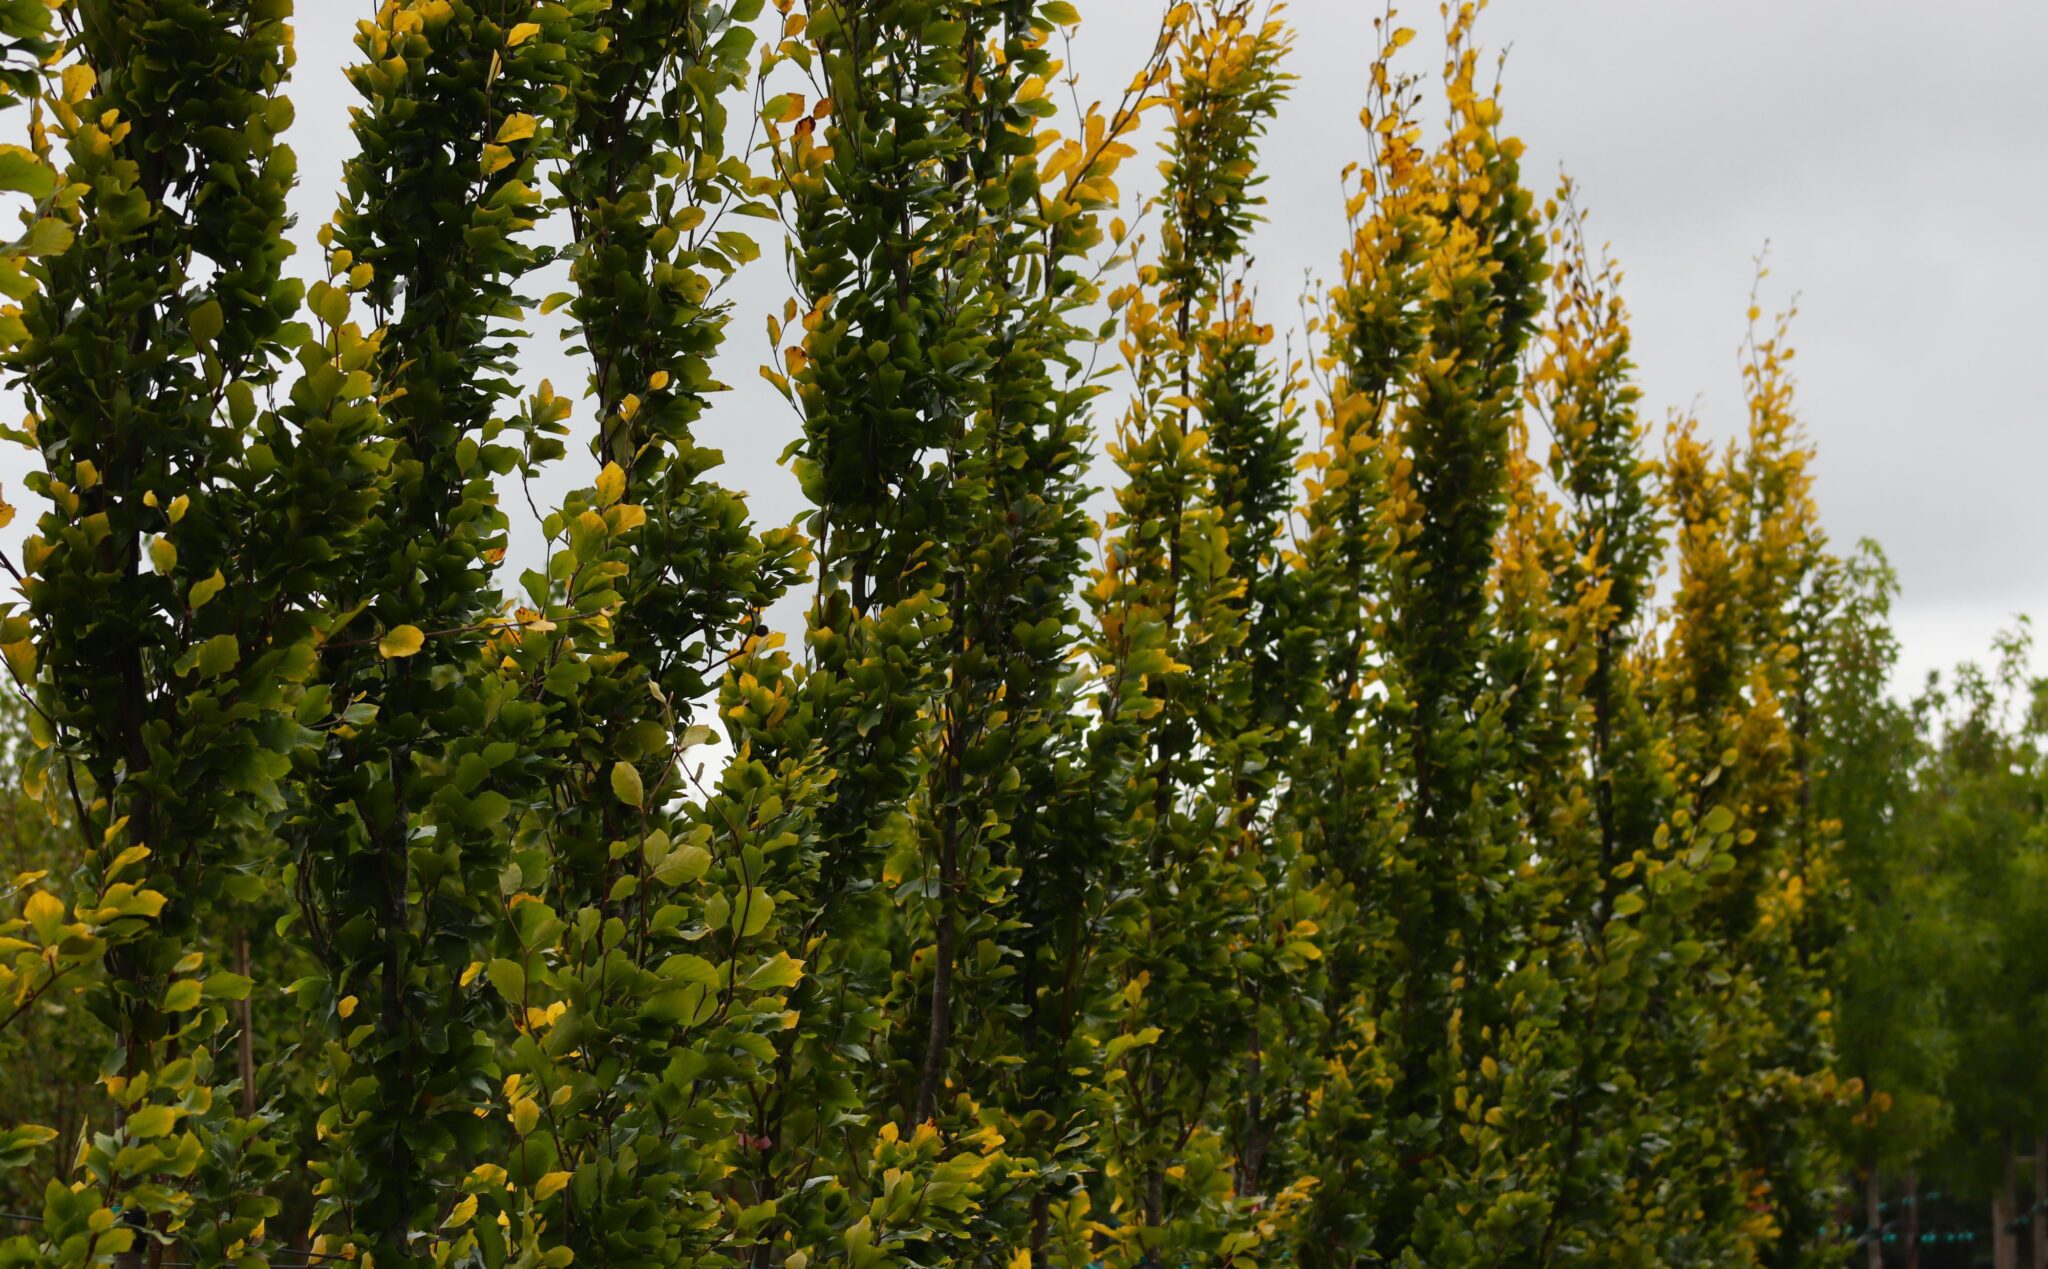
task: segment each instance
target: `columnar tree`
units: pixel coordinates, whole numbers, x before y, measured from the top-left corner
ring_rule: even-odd
[[[292,110],[280,94],[291,60],[284,8],[272,3],[162,6],[85,2],[60,10],[72,55],[47,106],[65,150],[59,251],[40,257],[20,320],[25,337],[10,357],[34,408],[29,430],[44,462],[32,485],[50,504],[24,548],[23,586],[34,631],[39,780],[79,834],[96,919],[150,920],[116,939],[93,1004],[116,1037],[107,1075],[121,1127],[94,1140],[77,1196],[51,1190],[46,1231],[68,1258],[117,1252],[146,1226],[212,1256],[257,1239],[276,1205],[261,1194],[273,1148],[215,1061],[232,1000],[249,991],[249,980],[207,963],[194,935],[246,895],[240,878],[284,803],[291,758],[319,741],[303,723],[338,550],[363,528],[371,480],[364,433],[339,371],[280,410],[261,408],[288,357],[321,361],[297,315],[301,289],[283,276],[285,200],[296,166],[281,138]],[[289,436],[281,414],[299,409],[333,426]],[[94,1224],[105,1201],[124,1209],[123,1229]],[[32,657],[11,658],[26,678]]]
[[[1049,1195],[1078,1175],[1061,1154],[1077,1110],[1069,1072],[1086,1057],[1073,981],[1085,957],[1072,918],[1091,877],[1083,836],[1063,831],[1076,817],[1076,721],[1065,679],[1086,522],[1080,508],[1085,403],[1099,390],[1086,377],[1076,316],[1097,294],[1087,257],[1104,239],[1099,213],[1117,196],[1112,178],[1159,73],[1156,57],[1113,113],[1088,112],[1071,140],[1050,131],[1053,34],[1076,18],[1070,5],[999,3],[782,6],[802,39],[786,55],[814,76],[818,106],[787,94],[771,101],[770,119],[795,130],[779,153],[794,215],[791,249],[806,337],[776,374],[805,410],[796,468],[815,504],[823,615],[843,626],[918,600],[944,610],[920,654],[942,673],[917,758],[923,775],[881,874],[898,901],[890,919],[894,971],[882,1002],[890,1063],[869,1100],[899,1107],[898,1138],[934,1159],[941,1139],[982,1150],[961,1160],[977,1175],[1011,1150],[1020,1201],[977,1214],[974,1238],[1049,1237]]]
[[[317,1152],[319,1247],[351,1246],[385,1259],[411,1255],[415,1232],[437,1229],[464,1198],[456,1186],[472,1161],[500,1151],[504,1119],[490,1116],[496,1008],[470,985],[469,967],[489,956],[516,807],[531,798],[545,710],[523,696],[518,671],[480,655],[501,615],[491,573],[508,545],[494,480],[521,457],[500,411],[517,392],[508,377],[521,279],[537,266],[538,165],[559,92],[562,61],[549,48],[569,37],[570,18],[560,10],[506,15],[498,5],[389,4],[361,26],[351,81],[361,95],[342,211],[319,235],[331,280],[309,292],[310,308],[330,340],[368,349],[356,378],[375,395],[380,490],[376,514],[347,552],[333,600],[342,617],[326,632],[320,663],[339,723],[306,781],[295,825],[306,930],[328,973],[297,995],[330,1038]]]
[[[1292,1194],[1273,1206],[1263,1173],[1278,1126],[1299,1112],[1284,1050],[1269,1069],[1265,1057],[1283,1007],[1268,1013],[1261,998],[1293,995],[1314,958],[1312,896],[1289,894],[1290,858],[1271,825],[1278,734],[1265,717],[1289,708],[1274,697],[1274,649],[1253,638],[1276,627],[1280,519],[1291,501],[1292,416],[1264,347],[1270,339],[1239,279],[1260,205],[1255,149],[1283,98],[1287,30],[1244,3],[1202,5],[1177,36],[1158,254],[1111,300],[1122,316],[1121,348],[1136,392],[1108,453],[1123,471],[1090,597],[1100,631],[1094,654],[1102,687],[1096,778],[1122,793],[1120,874],[1131,879],[1111,912],[1116,1036],[1110,1041],[1105,1218],[1114,1223],[1117,1261],[1160,1265],[1191,1256],[1226,1263],[1248,1256],[1285,1221]]]

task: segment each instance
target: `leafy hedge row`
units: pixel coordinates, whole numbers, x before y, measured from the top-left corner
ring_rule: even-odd
[[[1080,14],[1052,0],[385,0],[360,28],[354,155],[310,285],[288,271],[290,0],[18,0],[0,7],[9,99],[31,103],[32,146],[0,152],[0,179],[36,205],[0,265],[10,372],[28,393],[40,512],[1,633],[30,742],[15,755],[32,825],[0,941],[9,1025],[88,1038],[24,1109],[59,1123],[0,1133],[0,1167],[42,1217],[0,1243],[0,1264],[162,1263],[543,1265],[1826,1264],[1838,1178],[1829,1121],[1865,1107],[1832,1067],[1830,957],[1840,929],[1840,825],[1821,805],[1837,724],[1878,689],[1845,660],[1870,634],[1877,573],[1830,556],[1818,527],[1782,328],[1751,341],[1746,442],[1724,451],[1639,418],[1617,270],[1589,246],[1570,189],[1539,206],[1487,86],[1469,5],[1446,13],[1444,129],[1395,57],[1413,32],[1379,25],[1338,280],[1315,298],[1306,362],[1281,354],[1245,280],[1261,143],[1287,91],[1288,28],[1247,0],[1179,4],[1120,100],[1062,120],[1058,48]],[[759,528],[698,439],[729,314],[720,286],[761,254],[746,217],[780,237],[793,288],[766,374],[802,419],[787,456],[813,509],[796,527]],[[521,380],[518,322],[561,308],[592,371],[582,398]],[[514,580],[504,564],[515,484],[569,464],[586,476],[543,520],[548,558]],[[1127,225],[1116,180],[1148,118],[1164,123],[1164,193]],[[794,645],[763,614],[797,585],[816,588]],[[735,153],[729,113],[759,110],[766,143]],[[525,293],[560,259],[572,289],[541,301]],[[1091,522],[1089,480],[1114,487],[1114,510]]]

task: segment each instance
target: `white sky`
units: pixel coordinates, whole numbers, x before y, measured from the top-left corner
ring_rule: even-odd
[[[1963,657],[1984,655],[1992,634],[2019,612],[2048,612],[2048,518],[2039,492],[2048,445],[2048,410],[2034,381],[2048,364],[2048,239],[2039,230],[2048,196],[2048,3],[2007,0],[1497,0],[1479,27],[1486,48],[1507,48],[1506,127],[1526,140],[1525,179],[1543,194],[1566,165],[1625,269],[1647,418],[1695,403],[1708,431],[1731,436],[1743,425],[1737,357],[1754,256],[1770,243],[1767,309],[1799,296],[1801,411],[1819,448],[1819,494],[1829,531],[1840,544],[1878,537],[1901,574],[1902,686]],[[1291,68],[1301,79],[1264,152],[1271,220],[1255,244],[1269,321],[1290,322],[1305,271],[1330,274],[1344,242],[1338,172],[1362,151],[1357,122],[1376,0],[1295,0],[1288,8],[1301,37]],[[774,463],[797,421],[754,372],[768,350],[761,318],[786,292],[773,244],[735,290],[740,310],[721,376],[737,389],[715,406],[703,435],[727,451],[726,483],[752,492],[758,518],[787,521],[801,510],[792,482]],[[350,34],[373,0],[299,0],[295,145],[303,176],[294,204],[303,243],[335,207],[352,93],[339,70],[356,57]],[[1075,57],[1087,95],[1114,95],[1142,59],[1163,0],[1087,0]],[[544,329],[530,347],[529,380],[580,392],[584,378]],[[1414,4],[1402,19],[1423,33],[1408,49],[1417,71],[1435,71],[1436,7]],[[0,478],[17,504],[26,454],[0,453]],[[1133,204],[1147,189],[1151,156],[1126,167]],[[11,551],[37,510],[26,504],[1,541]]]

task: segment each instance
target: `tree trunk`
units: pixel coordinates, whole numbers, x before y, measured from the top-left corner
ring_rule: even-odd
[[[1993,1245],[1994,1269],[2018,1269],[2017,1241],[2014,1233],[2010,1227],[2015,1217],[2016,1173],[2011,1142],[2009,1138],[2004,1146],[2002,1187],[1993,1204]]]
[[[1865,1187],[1866,1208],[1864,1240],[1867,1269],[1883,1269],[1881,1197],[1881,1183],[1878,1171],[1874,1166],[1867,1171]]]
[[[1905,1269],[1919,1269],[1919,1247],[1920,1223],[1917,1187],[1917,1172],[1908,1171],[1905,1180],[1906,1227],[1904,1263]]]
[[[2036,1269],[2048,1268],[2048,1222],[2044,1222],[2044,1201],[2048,1201],[2048,1136],[2037,1136],[2034,1142],[2032,1204],[2028,1212],[2028,1228],[2030,1237],[2031,1265]]]

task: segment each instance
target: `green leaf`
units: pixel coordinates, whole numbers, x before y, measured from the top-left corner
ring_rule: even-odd
[[[781,952],[755,969],[741,984],[746,991],[764,992],[794,988],[803,978],[803,963],[793,959],[785,952]]]
[[[522,1003],[525,998],[527,981],[524,969],[518,962],[505,958],[494,958],[488,963],[487,972],[491,983],[501,996],[511,1003]]]
[[[1114,1066],[1133,1049],[1155,1045],[1163,1037],[1164,1031],[1157,1026],[1144,1028],[1134,1033],[1121,1034],[1111,1039],[1105,1049],[1104,1062],[1106,1066]]]
[[[748,887],[734,903],[731,921],[733,930],[742,938],[753,937],[767,927],[776,906],[766,890],[760,887]]]
[[[632,763],[621,760],[613,765],[610,775],[611,789],[620,802],[637,808],[642,805],[646,793],[638,770]]]
[[[225,578],[217,568],[211,576],[193,583],[188,594],[188,608],[195,613],[217,596],[225,588]]]
[[[249,998],[253,984],[249,977],[230,972],[215,972],[206,979],[204,985],[205,998],[237,1001]]]
[[[240,650],[238,641],[233,634],[222,634],[208,640],[197,649],[196,668],[201,677],[216,677],[234,668],[240,661]]]
[[[126,1126],[129,1134],[138,1139],[147,1140],[163,1136],[175,1127],[178,1115],[176,1108],[167,1105],[151,1104],[135,1111],[129,1116]]]
[[[203,986],[199,980],[187,978],[174,982],[165,993],[162,1004],[163,1010],[168,1013],[187,1012],[197,1007],[202,1000]]]
[[[249,383],[238,380],[229,384],[226,390],[226,397],[229,408],[231,421],[238,427],[245,427],[254,421],[258,411],[254,390]]]
[[[617,744],[617,750],[626,760],[635,762],[649,755],[663,750],[668,742],[668,732],[662,724],[652,719],[644,719],[626,728],[620,733]]]
[[[59,255],[69,250],[75,239],[75,233],[70,225],[54,217],[43,217],[34,223],[22,248],[24,254],[36,257],[47,257]]]
[[[54,1129],[32,1124],[12,1128],[0,1129],[0,1173],[20,1168],[28,1164],[36,1151],[55,1140],[58,1135]]]
[[[672,983],[695,984],[710,989],[718,987],[722,981],[718,968],[705,958],[685,953],[670,957],[661,964],[658,973],[661,978]]]
[[[217,301],[209,300],[191,310],[188,316],[188,328],[196,343],[203,348],[210,348],[223,330],[224,318],[222,307]]]
[[[658,992],[643,1003],[638,1012],[641,1018],[673,1025],[696,1025],[707,1020],[717,1011],[717,999],[702,986],[693,984],[684,987]]]
[[[494,828],[509,816],[512,803],[504,795],[492,790],[484,790],[470,799],[464,811],[463,822],[469,828],[480,831]]]
[[[709,851],[692,843],[685,843],[669,852],[655,868],[654,877],[660,884],[671,887],[695,882],[707,873],[713,861]]]
[[[56,190],[57,174],[33,152],[18,145],[0,145],[0,190],[24,194],[34,201],[39,203],[49,198]]]

